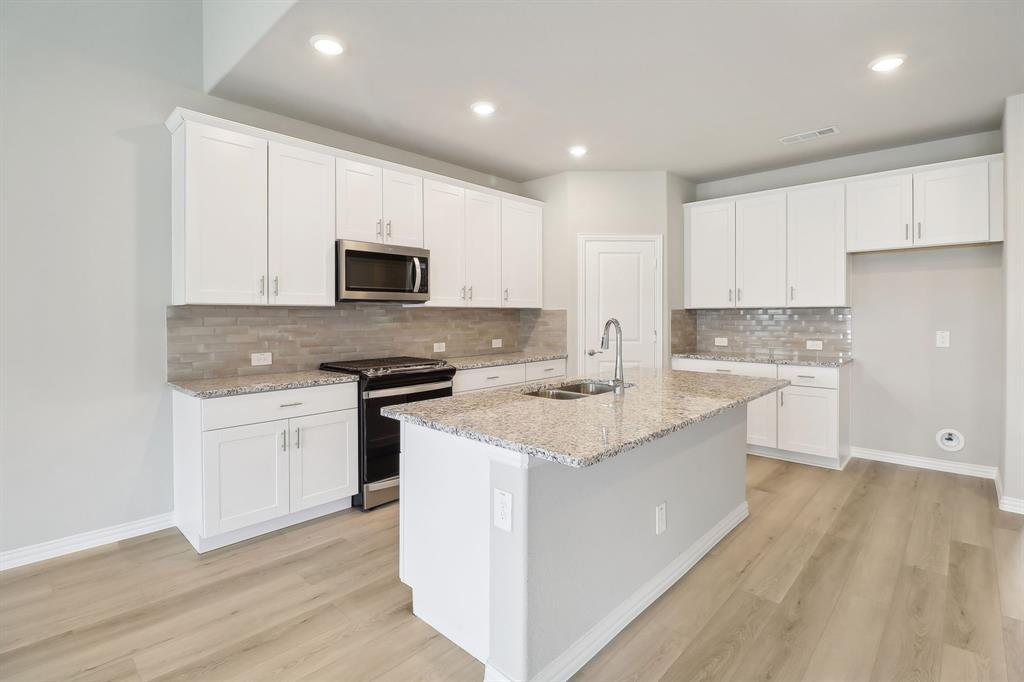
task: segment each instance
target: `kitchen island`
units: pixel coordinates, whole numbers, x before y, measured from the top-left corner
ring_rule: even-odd
[[[630,370],[625,391],[558,400],[529,394],[539,389],[567,387],[581,379],[568,379],[384,408],[382,414],[402,421],[400,536],[400,578],[413,589],[413,613],[484,663],[487,680],[559,680],[568,679],[634,618],[687,571],[748,514],[745,496],[746,403],[786,386],[786,381],[674,371]]]

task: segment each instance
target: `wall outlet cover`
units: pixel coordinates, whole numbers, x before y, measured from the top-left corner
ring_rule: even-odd
[[[491,347],[494,348],[501,348],[503,345],[503,340],[499,338],[496,338],[491,340]]]
[[[728,337],[715,337],[714,342],[714,346],[728,346]]]
[[[512,508],[513,498],[511,493],[494,487],[494,514],[493,522],[495,527],[507,532],[511,532],[512,528]]]
[[[935,346],[938,348],[946,348],[950,347],[950,331],[936,331],[935,336]]]
[[[251,353],[251,366],[263,366],[272,364],[272,352],[267,352],[263,353]]]
[[[433,344],[433,352],[444,352],[446,348],[446,344],[443,342],[438,342]]]
[[[819,340],[806,340],[806,349],[811,350],[819,350],[819,351],[823,349],[823,341]]]

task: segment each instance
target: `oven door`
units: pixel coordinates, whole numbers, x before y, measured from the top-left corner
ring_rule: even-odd
[[[336,255],[337,263],[337,297],[339,301],[389,301],[422,302],[429,300],[429,251],[425,249],[347,240],[337,240]]]

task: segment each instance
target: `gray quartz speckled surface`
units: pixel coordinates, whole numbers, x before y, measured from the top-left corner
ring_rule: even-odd
[[[632,384],[620,398],[610,393],[563,401],[525,395],[527,391],[543,387],[563,386],[580,380],[565,378],[519,387],[461,394],[452,397],[385,407],[380,412],[385,416],[574,467],[588,466],[714,416],[786,386],[789,381],[680,371],[665,371],[632,369],[626,372],[626,382]]]
[[[445,358],[450,364],[460,370],[464,370],[496,366],[561,359],[567,359],[567,353],[535,353],[519,351],[449,358]]]
[[[211,379],[188,380],[168,383],[173,389],[194,397],[205,399],[299,388],[347,383],[358,381],[358,376],[341,373],[313,370],[307,371]]]
[[[852,357],[822,356],[813,352],[805,354],[797,353],[749,354],[730,353],[726,351],[719,352],[711,351],[700,351],[687,353],[676,353],[671,356],[675,358],[711,360],[787,365],[827,367],[840,367],[853,361]]]

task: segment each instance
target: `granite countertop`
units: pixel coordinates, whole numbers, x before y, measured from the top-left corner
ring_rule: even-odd
[[[355,382],[360,378],[356,375],[316,370],[212,379],[188,380],[168,383],[173,389],[194,397],[204,399],[281,390]]]
[[[827,367],[840,367],[853,361],[853,357],[841,357],[819,354],[813,351],[806,353],[798,352],[765,354],[757,353],[731,353],[727,351],[700,351],[685,353],[673,353],[672,358],[679,358],[726,361],[789,365]]]
[[[449,358],[445,359],[458,370],[464,370],[496,366],[562,359],[567,359],[567,353],[534,353],[518,351]]]
[[[626,373],[626,383],[631,385],[621,397],[609,393],[564,401],[526,395],[527,391],[570,384],[581,379],[564,378],[520,387],[462,394],[451,397],[385,407],[382,415],[574,467],[585,467],[640,446],[782,388],[789,381],[691,372],[630,369]]]

